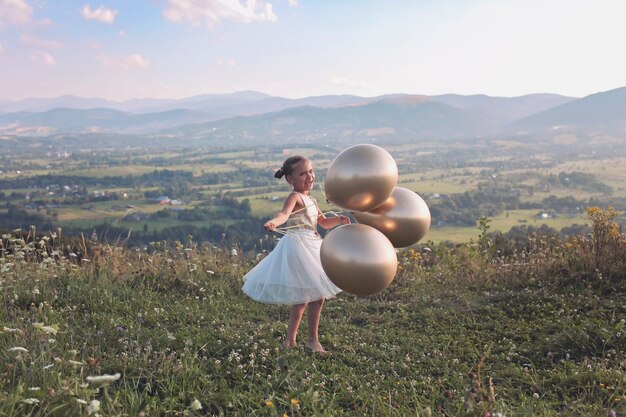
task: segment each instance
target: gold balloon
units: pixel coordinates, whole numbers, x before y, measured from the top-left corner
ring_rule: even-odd
[[[398,169],[393,157],[385,150],[378,146],[370,144],[360,144],[348,148],[336,156],[329,166],[324,184],[324,189],[327,199],[339,207],[353,211],[368,211],[385,202],[391,194],[398,181]]]
[[[394,279],[397,269],[397,254],[389,240],[379,231],[369,226],[360,224],[348,224],[336,228],[329,232],[323,239],[320,251],[320,255],[322,266],[327,275],[335,285],[345,291],[359,296],[372,295],[386,288]]]
[[[383,233],[391,242],[393,246],[397,248],[409,246],[417,242],[425,236],[429,229],[431,221],[430,211],[427,204],[417,193],[402,187],[396,187],[387,201],[369,212],[354,212],[353,214],[358,223],[371,226]]]

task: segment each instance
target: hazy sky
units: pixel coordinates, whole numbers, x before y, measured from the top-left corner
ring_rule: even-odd
[[[338,94],[373,96],[390,93],[437,94],[449,93],[511,96],[547,92],[580,97],[626,85],[626,23],[626,0],[266,0],[0,0],[0,100],[14,100],[30,97],[53,97],[65,94],[121,100],[132,98],[179,98],[201,94],[253,90],[286,97]]]

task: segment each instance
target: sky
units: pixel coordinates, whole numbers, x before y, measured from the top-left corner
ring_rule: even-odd
[[[422,94],[483,94],[506,97],[537,93],[552,93],[578,97],[626,86],[626,56],[624,52],[626,0],[221,0],[0,0],[0,100],[13,101],[33,97],[55,97],[67,94],[121,101],[133,98],[183,98],[197,95],[252,90],[280,97],[296,98],[332,94],[350,94],[369,97],[393,93]]]

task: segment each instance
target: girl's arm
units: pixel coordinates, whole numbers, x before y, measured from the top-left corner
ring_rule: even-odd
[[[282,209],[275,217],[264,224],[265,230],[272,231],[287,221],[289,217],[297,203],[299,198],[297,194],[293,193],[287,197],[285,201]]]
[[[332,217],[328,218],[321,214],[317,220],[319,225],[325,229],[329,229],[336,226],[340,224],[348,224],[352,221],[346,216],[340,215],[337,217]]]
[[[334,217],[327,218],[321,211],[317,205],[317,201],[314,202],[318,208],[318,216],[317,221],[319,225],[325,229],[329,229],[341,224],[349,224],[351,221],[347,216],[341,215]]]

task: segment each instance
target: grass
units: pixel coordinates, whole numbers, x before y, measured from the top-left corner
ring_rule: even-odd
[[[326,303],[320,329],[322,342],[333,355],[319,356],[300,349],[281,351],[290,307],[258,304],[241,294],[242,276],[257,262],[255,258],[231,254],[230,248],[179,244],[147,252],[130,251],[121,247],[53,242],[54,238],[29,240],[4,235],[0,266],[2,270],[2,297],[0,345],[0,414],[4,416],[83,416],[99,400],[101,416],[175,415],[254,416],[396,416],[421,415],[471,416],[501,413],[508,416],[606,415],[610,411],[626,413],[626,322],[624,267],[626,249],[620,237],[600,252],[530,237],[531,249],[496,258],[484,253],[488,240],[451,249],[434,245],[431,252],[404,250],[399,253],[399,271],[391,286],[379,294],[364,299],[344,293]],[[608,258],[598,257],[611,249],[622,262],[612,269]],[[96,383],[88,377],[110,375],[109,382]],[[595,261],[598,269],[585,266],[584,260]],[[306,321],[302,322],[301,339],[306,332]]]

